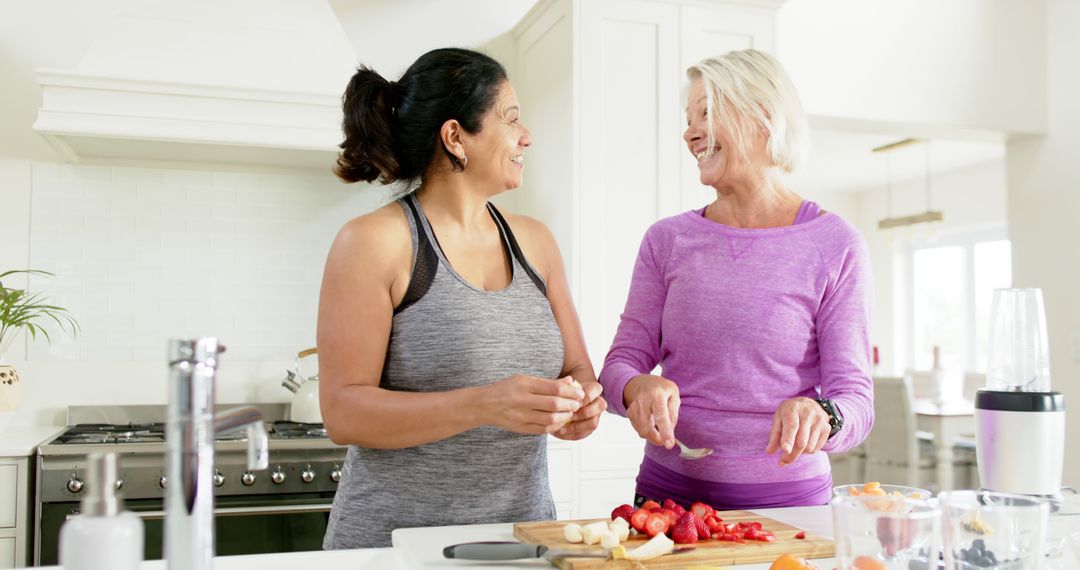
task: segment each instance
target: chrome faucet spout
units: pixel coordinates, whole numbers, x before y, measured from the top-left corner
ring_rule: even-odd
[[[166,480],[174,483],[166,487],[164,553],[168,570],[211,570],[214,553],[213,495],[214,451],[215,434],[247,428],[248,432],[248,461],[250,469],[265,469],[268,462],[268,437],[261,413],[256,408],[244,406],[215,415],[214,405],[215,379],[219,355],[225,350],[215,337],[192,340],[172,340],[169,344],[170,379],[166,431]]]

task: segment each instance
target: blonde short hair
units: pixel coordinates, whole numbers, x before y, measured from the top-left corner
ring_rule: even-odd
[[[788,74],[772,55],[753,49],[745,49],[702,60],[687,70],[687,75],[691,80],[702,79],[706,90],[708,115],[712,117],[719,101],[723,104],[719,107],[729,121],[737,146],[744,156],[747,152],[742,131],[740,117],[765,128],[769,135],[767,150],[775,164],[787,172],[793,172],[804,160],[809,146],[809,127],[796,89]],[[709,120],[707,131],[709,149],[715,148],[715,136],[713,122]]]

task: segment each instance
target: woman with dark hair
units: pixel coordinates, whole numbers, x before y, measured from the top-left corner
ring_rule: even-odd
[[[326,549],[389,546],[393,528],[550,519],[555,515],[547,474],[546,434],[573,441],[592,433],[606,405],[588,357],[556,242],[542,222],[500,212],[487,200],[521,185],[524,151],[533,141],[520,119],[520,104],[501,64],[469,49],[438,49],[421,56],[395,83],[362,66],[350,81],[343,98],[345,139],[336,172],[344,181],[398,183],[409,190],[403,198],[345,224],[329,252],[321,293],[318,326],[322,415],[331,440],[350,446],[324,541]]]

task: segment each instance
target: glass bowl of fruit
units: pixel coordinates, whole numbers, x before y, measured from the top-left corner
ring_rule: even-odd
[[[902,496],[859,495],[855,496],[838,496],[831,500],[837,561],[839,568],[859,570],[936,570],[941,548],[941,520],[940,509],[936,501],[906,498]]]
[[[1034,497],[982,491],[950,491],[939,494],[943,518],[944,554],[946,568],[950,570],[963,570],[984,568],[1005,569],[1040,569],[1045,558],[1049,515],[1049,504],[1044,500]]]
[[[833,487],[833,494],[837,497],[860,496],[895,496],[923,500],[931,499],[933,495],[928,489],[899,485],[883,484],[876,482],[870,482],[863,484],[852,484]]]

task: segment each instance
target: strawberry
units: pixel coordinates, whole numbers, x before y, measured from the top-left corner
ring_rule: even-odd
[[[719,532],[723,532],[722,520],[717,517],[713,514],[706,517],[704,520],[710,532],[714,533]]]
[[[794,538],[799,539],[805,539],[806,537],[806,533],[805,531],[801,531],[794,535]]]
[[[669,528],[668,518],[661,513],[651,512],[648,516],[644,524],[644,532],[651,538],[659,534],[665,534]]]
[[[650,511],[661,508],[660,504],[656,502],[651,500],[647,500],[642,504],[640,508],[645,510]]]
[[[645,523],[652,513],[644,508],[636,510],[632,513],[629,521],[632,527],[639,533],[645,533]]]
[[[622,518],[629,522],[631,516],[635,510],[632,506],[627,504],[623,504],[613,510],[611,514],[611,520],[615,520],[617,518]]]
[[[669,528],[674,527],[680,517],[676,512],[670,509],[662,508],[654,512],[657,512],[663,515],[667,518],[669,524]]]
[[[668,498],[664,499],[661,505],[663,508],[673,510],[675,509],[676,504],[672,499]]]
[[[681,516],[684,513],[688,511],[680,505],[676,504],[670,509],[673,510],[677,515]]]
[[[707,539],[710,535],[710,530],[705,521],[695,515],[692,512],[688,512],[693,522],[698,533],[699,538],[703,539]]]
[[[672,533],[672,538],[674,542],[681,544],[691,544],[697,542],[699,535],[696,525],[694,515],[689,512],[682,515],[676,524]]]
[[[712,507],[704,503],[699,501],[692,504],[689,510],[695,514],[700,518],[704,518],[708,514],[715,511]]]

